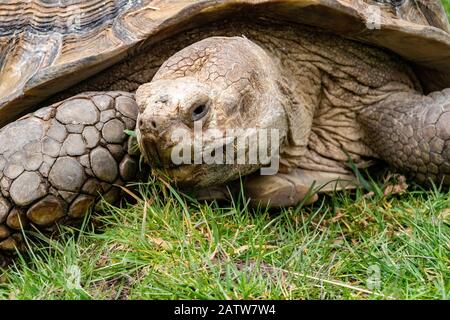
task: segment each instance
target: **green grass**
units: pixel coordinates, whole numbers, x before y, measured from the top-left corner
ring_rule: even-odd
[[[0,298],[33,299],[301,299],[450,299],[449,247],[450,243],[450,194],[437,191],[422,191],[414,187],[403,195],[383,195],[377,191],[370,197],[362,189],[355,192],[340,192],[324,197],[314,205],[270,212],[264,209],[250,210],[242,198],[228,205],[198,203],[172,190],[160,187],[158,182],[140,186],[139,202],[121,209],[107,205],[105,214],[88,220],[104,226],[93,232],[90,224],[85,225],[81,234],[67,227],[58,240],[40,240],[47,243],[33,246],[30,254],[4,273],[3,283],[0,287]]]
[[[91,217],[80,231],[64,227],[61,236],[56,239],[40,238],[37,244],[30,244],[29,253],[3,272],[0,278],[0,299],[450,299],[450,192],[424,191],[414,186],[402,195],[383,195],[380,184],[371,184],[375,191],[340,192],[322,197],[315,205],[270,212],[264,209],[253,210],[248,208],[244,198],[227,205],[198,203],[152,181],[139,186],[138,203],[121,208],[105,205],[105,215]],[[450,14],[450,1],[444,0],[444,4]]]
[[[444,0],[442,1],[443,3],[445,8],[446,8],[449,18],[450,20],[450,0]]]

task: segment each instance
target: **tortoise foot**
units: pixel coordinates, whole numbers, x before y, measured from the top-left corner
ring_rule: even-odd
[[[251,205],[256,206],[260,205],[273,208],[294,206],[303,202],[303,204],[311,204],[318,200],[318,195],[312,191],[311,185],[306,185],[299,179],[295,175],[287,173],[288,174],[279,173],[279,174],[268,176],[254,176],[248,177],[244,183],[244,191],[246,195],[250,200]]]

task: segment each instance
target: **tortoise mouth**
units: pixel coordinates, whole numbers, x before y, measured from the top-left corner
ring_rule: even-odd
[[[154,139],[143,137],[138,138],[139,147],[145,159],[150,165],[152,167],[158,169],[168,169],[176,166],[167,155],[168,153],[170,156],[170,149],[161,149],[158,145]]]
[[[254,165],[234,165],[222,164],[218,165],[210,164],[181,164],[174,167],[166,168],[164,171],[178,188],[184,189],[196,187],[197,188],[207,188],[213,186],[221,185],[237,179],[241,176],[247,175],[255,171],[258,167]]]
[[[245,175],[258,169],[260,165],[248,164],[207,163],[202,160],[199,164],[195,160],[188,162],[173,161],[172,156],[173,148],[160,148],[155,141],[146,141],[145,139],[139,144],[146,160],[155,171],[161,173],[179,188],[206,187],[222,184],[236,179],[241,175]]]

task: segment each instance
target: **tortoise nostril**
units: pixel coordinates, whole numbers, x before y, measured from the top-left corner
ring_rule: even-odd
[[[155,119],[140,119],[138,122],[138,124],[139,128],[143,131],[155,131],[159,128]]]

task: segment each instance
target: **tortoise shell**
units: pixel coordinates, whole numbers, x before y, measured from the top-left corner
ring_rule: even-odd
[[[411,61],[421,81],[426,92],[450,87],[450,45],[449,24],[440,0],[217,0],[58,0],[34,0],[25,2],[14,0],[0,2],[0,126],[5,124],[32,110],[37,103],[83,80],[136,53],[180,32],[229,17],[243,16],[247,19],[275,19],[282,22],[304,24],[330,31],[345,37],[388,49]]]

